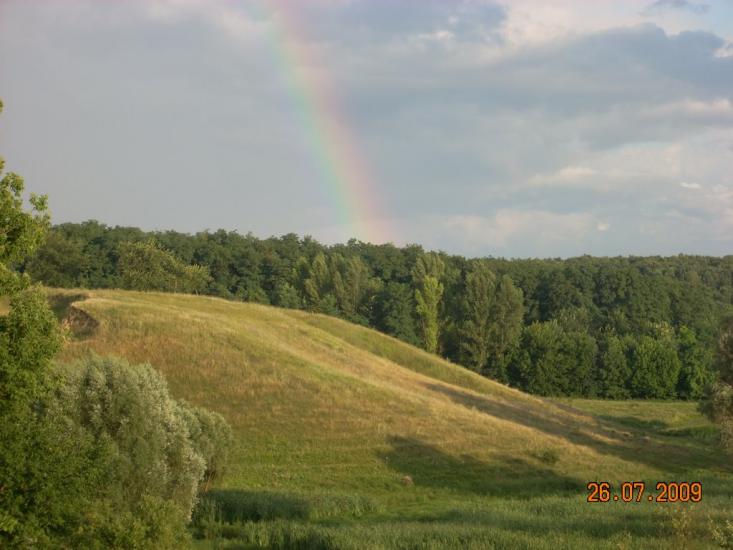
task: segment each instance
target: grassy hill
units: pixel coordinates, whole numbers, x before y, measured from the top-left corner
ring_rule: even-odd
[[[231,547],[302,544],[306,547],[474,547],[478,548],[637,547],[676,547],[682,539],[689,548],[712,545],[707,521],[730,517],[733,467],[713,446],[714,429],[695,413],[693,404],[562,402],[533,397],[491,381],[382,334],[326,316],[204,297],[118,291],[50,291],[52,303],[69,330],[61,360],[70,360],[91,351],[153,364],[165,374],[173,395],[222,413],[232,425],[237,439],[228,476],[210,498],[219,502],[219,514],[232,525],[208,525],[208,536],[227,536]],[[586,503],[586,483],[591,480],[638,481],[676,480],[703,481],[704,502],[691,506],[655,503]]]

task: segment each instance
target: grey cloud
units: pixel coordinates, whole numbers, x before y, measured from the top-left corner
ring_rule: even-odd
[[[707,32],[668,34],[652,25],[585,34],[518,50],[507,49],[500,36],[505,10],[492,3],[435,0],[402,2],[357,0],[329,6],[300,7],[304,32],[319,55],[313,58],[343,104],[343,124],[375,175],[372,192],[380,197],[400,230],[393,238],[457,252],[535,255],[702,252],[730,250],[733,238],[720,229],[728,196],[705,197],[678,186],[680,181],[700,182],[707,190],[718,184],[733,186],[725,171],[732,161],[733,58],[715,57],[723,40]],[[31,189],[50,194],[56,221],[96,217],[108,222],[187,230],[222,227],[264,235],[292,231],[341,240],[332,203],[315,155],[318,144],[292,94],[302,92],[276,62],[270,36],[233,40],[210,20],[192,13],[171,20],[143,18],[131,5],[115,4],[114,14],[94,1],[77,13],[71,8],[46,21],[30,3],[10,2],[2,6],[9,18],[0,22],[0,73],[7,77],[3,92],[7,110],[0,119],[0,149],[11,167],[26,175]],[[572,166],[590,168],[571,185],[532,186],[532,177],[552,175]],[[695,225],[684,243],[670,236],[682,219]],[[441,31],[453,33],[445,42],[419,37]],[[669,161],[666,146],[685,152]],[[608,231],[598,232],[597,224],[611,224]],[[553,236],[542,242],[537,231]]]
[[[408,0],[397,2],[390,0],[356,0],[333,6],[299,6],[299,14],[312,30],[329,33],[332,39],[334,35],[351,42],[361,39],[373,40],[377,38],[402,38],[445,31],[452,33],[459,40],[479,41],[496,38],[498,28],[505,18],[505,8],[495,2],[484,0],[458,0],[447,2],[443,0]]]
[[[708,12],[711,7],[707,4],[692,2],[688,0],[658,0],[648,6],[644,11],[647,14],[669,9],[675,9],[688,11],[697,14],[703,14]]]

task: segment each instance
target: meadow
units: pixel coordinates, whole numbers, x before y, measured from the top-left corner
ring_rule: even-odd
[[[88,291],[48,290],[50,300],[66,331],[62,362],[94,352],[152,364],[166,376],[172,395],[223,414],[233,427],[236,439],[229,468],[221,484],[203,496],[191,525],[199,548],[711,548],[720,543],[713,531],[733,516],[733,466],[717,446],[716,429],[688,402],[551,399],[535,397],[497,383],[383,334],[331,317],[298,311],[189,295],[103,290]],[[649,489],[658,481],[701,481],[704,499],[698,504],[634,502],[587,503],[586,483],[595,479],[617,486],[624,481],[645,480]]]

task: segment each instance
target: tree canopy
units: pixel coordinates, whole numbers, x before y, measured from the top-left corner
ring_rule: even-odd
[[[110,227],[94,220],[78,224],[61,224],[52,229],[46,242],[22,267],[31,277],[48,285],[98,288],[115,287],[192,292],[320,312],[370,326],[501,381],[531,391],[616,398],[625,396],[698,398],[710,379],[718,321],[733,308],[733,256],[721,258],[700,256],[548,259],[542,260],[472,259],[424,250],[419,246],[372,245],[354,240],[329,247],[292,234],[264,239],[221,230],[190,235],[172,231],[146,232],[131,227]],[[530,354],[531,370],[521,366],[529,359],[517,347],[556,335],[559,343],[538,348]],[[563,383],[530,379],[543,373],[545,361]],[[557,365],[550,358],[555,353],[569,364]],[[200,274],[187,283],[187,269]]]

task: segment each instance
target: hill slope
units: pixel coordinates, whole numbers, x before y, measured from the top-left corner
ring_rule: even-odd
[[[377,332],[326,316],[205,297],[119,291],[53,291],[52,301],[71,329],[61,360],[73,359],[91,350],[101,354],[115,354],[136,362],[150,362],[165,374],[173,395],[222,413],[231,423],[238,438],[231,469],[223,488],[241,491],[263,490],[299,494],[315,491],[368,495],[378,501],[381,516],[433,520],[466,508],[468,502],[481,503],[520,498],[525,500],[566,495],[568,505],[608,524],[608,510],[595,512],[584,502],[586,481],[683,478],[688,471],[704,468],[709,472],[726,472],[731,466],[710,447],[682,438],[642,432],[636,426],[600,419],[562,404],[530,396],[489,380]],[[549,519],[548,528],[561,518]]]

